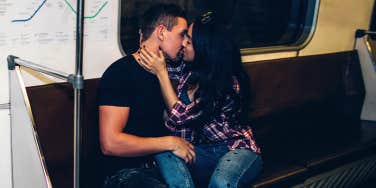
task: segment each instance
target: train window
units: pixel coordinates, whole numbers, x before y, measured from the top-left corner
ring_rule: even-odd
[[[159,2],[168,3],[175,3],[181,6],[187,12],[188,21],[190,21],[195,17],[207,11],[214,11],[224,26],[231,31],[239,46],[244,51],[250,50],[261,47],[282,46],[288,47],[301,45],[308,37],[315,19],[315,12],[317,8],[317,0],[251,0],[179,0],[124,0],[122,4],[120,37],[123,48],[126,53],[130,53],[137,49],[139,40],[138,31],[138,25],[141,14],[153,3]]]

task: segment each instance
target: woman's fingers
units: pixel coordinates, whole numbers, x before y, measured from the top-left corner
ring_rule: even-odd
[[[161,59],[160,59],[157,57],[150,57],[148,53],[144,50],[142,49],[139,54],[140,56],[144,61],[146,63],[152,68],[152,67],[156,67],[153,65],[157,65],[161,64]]]
[[[153,58],[148,55],[145,50],[141,49],[139,55],[142,56],[143,59],[148,61],[149,63]]]
[[[142,67],[147,71],[151,73],[156,74],[153,72],[153,68],[149,61],[141,54],[139,55],[140,57],[138,59],[140,66]]]
[[[141,62],[146,68],[147,66],[148,71],[151,72],[156,75],[166,73],[166,63],[164,57],[165,56],[159,57],[157,56],[159,55],[149,51],[148,50],[145,46],[138,51],[138,54],[141,60],[140,64]],[[162,53],[160,52],[159,52],[160,54]]]
[[[148,56],[149,58],[154,60],[158,62],[164,62],[165,60],[163,53],[161,49],[159,49],[158,54],[152,52],[145,46],[141,48],[141,52]]]
[[[147,60],[146,61],[144,57],[141,57],[141,54],[139,60],[138,58],[139,62],[139,63],[142,67],[147,69],[148,70],[152,69],[151,68],[151,67]]]
[[[159,56],[160,58],[164,58],[164,57],[163,53],[161,49],[159,49]]]
[[[160,59],[157,54],[156,54],[152,52],[146,47],[144,46],[145,47],[141,48],[141,53],[145,53],[143,54],[149,58],[149,59],[156,60],[160,60]]]
[[[141,63],[145,64],[149,64],[149,60],[146,58],[144,54],[140,53],[139,56],[139,60],[141,60]]]
[[[138,60],[141,67],[142,67],[146,70],[150,72],[150,66],[144,62],[145,61],[141,58],[138,59]]]
[[[149,57],[153,57],[154,59],[155,55],[155,54],[151,52],[150,51],[144,44],[143,48],[140,49],[145,52]]]

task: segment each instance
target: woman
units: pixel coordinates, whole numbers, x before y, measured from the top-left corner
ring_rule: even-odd
[[[252,131],[247,122],[248,101],[250,97],[248,84],[249,80],[247,75],[243,69],[239,50],[231,39],[229,34],[219,25],[217,25],[209,13],[194,21],[190,26],[188,32],[188,40],[184,50],[184,70],[179,82],[177,96],[169,79],[167,68],[162,52],[155,54],[151,53],[144,48],[140,52],[140,61],[145,69],[155,74],[158,78],[169,114],[165,124],[171,131],[173,135],[182,137],[195,144],[196,156],[187,156],[186,161],[196,158],[189,166],[192,176],[196,183],[209,183],[209,187],[240,187],[248,185],[260,172],[262,168],[262,162],[259,148],[254,141]],[[157,162],[161,169],[162,174],[167,183],[171,186],[193,187],[193,183],[189,174],[180,159],[175,161],[177,164],[171,163],[171,153],[163,153],[156,156]],[[182,186],[178,176],[182,174],[185,178],[186,184]]]

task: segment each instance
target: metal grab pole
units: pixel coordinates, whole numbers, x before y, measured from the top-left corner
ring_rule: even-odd
[[[74,188],[80,188],[80,154],[81,136],[82,114],[82,98],[81,91],[83,88],[82,63],[83,59],[83,40],[84,18],[84,0],[77,0],[77,17],[76,24],[77,22],[76,29],[76,56],[75,79],[78,83],[74,88]]]

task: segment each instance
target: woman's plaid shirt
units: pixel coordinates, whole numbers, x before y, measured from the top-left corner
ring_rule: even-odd
[[[227,142],[230,150],[241,148],[248,148],[259,154],[261,149],[257,145],[254,139],[252,130],[250,126],[237,126],[233,124],[239,121],[235,119],[239,119],[240,111],[233,112],[235,102],[230,96],[226,96],[222,104],[219,113],[214,115],[212,120],[206,123],[204,123],[202,133],[207,139],[214,143],[223,142]],[[165,126],[171,131],[172,135],[180,137],[190,142],[195,142],[197,132],[193,128],[191,123],[198,119],[202,115],[202,111],[199,109],[200,99],[196,99],[195,101],[192,101],[188,104],[184,104],[181,100],[174,104],[165,122]],[[184,72],[184,64],[177,67],[168,66],[168,68],[170,79],[178,79],[179,82],[177,90],[179,99],[181,97],[182,89],[191,75],[191,72]],[[234,89],[238,94],[240,89],[238,81],[234,79]],[[240,128],[234,128],[236,127],[242,127]]]

